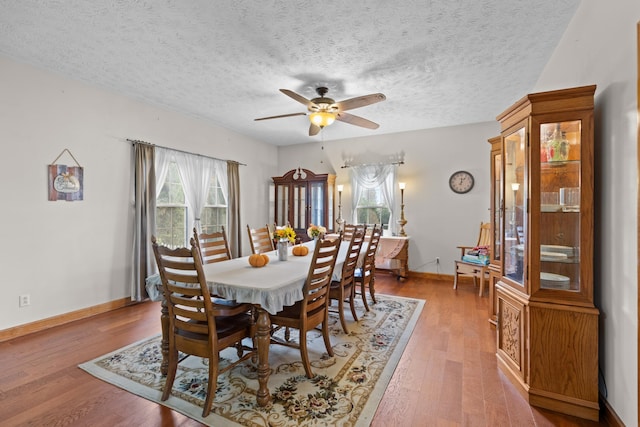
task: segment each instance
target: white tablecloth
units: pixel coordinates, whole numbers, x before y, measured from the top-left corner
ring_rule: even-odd
[[[277,251],[269,252],[270,262],[265,267],[259,268],[250,267],[247,256],[217,263],[206,264],[202,267],[211,293],[242,303],[258,304],[269,313],[274,314],[282,310],[284,306],[289,306],[303,299],[302,289],[308,273],[315,243],[311,241],[304,244],[309,247],[309,254],[302,257],[292,255],[292,247],[289,247],[288,261],[278,261]],[[160,276],[156,274],[146,279],[146,288],[151,300],[158,301],[162,299]],[[348,250],[348,242],[342,242],[333,275],[333,280],[340,280],[342,267]]]

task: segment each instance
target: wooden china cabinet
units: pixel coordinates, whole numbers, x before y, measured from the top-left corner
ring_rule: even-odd
[[[275,207],[274,218],[277,225],[283,225],[290,224],[295,231],[297,236],[304,240],[309,240],[306,229],[312,224],[326,227],[328,231],[332,230],[335,222],[335,182],[336,176],[332,174],[316,174],[309,170],[302,168],[294,169],[279,177],[273,177],[275,193]]]
[[[495,285],[498,365],[530,404],[592,420],[598,420],[598,310],[593,304],[594,150],[593,112],[595,85],[527,95],[497,117],[501,127],[501,178],[494,177],[494,182],[501,188],[492,195],[502,194],[501,219],[495,221],[497,234],[494,244],[499,251],[500,277]]]

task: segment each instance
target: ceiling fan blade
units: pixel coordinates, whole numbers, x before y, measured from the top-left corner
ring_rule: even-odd
[[[354,125],[370,129],[376,129],[380,126],[376,123],[358,116],[343,112],[337,113],[336,119],[343,122]]]
[[[254,121],[266,120],[271,119],[289,117],[303,115],[303,116],[307,114],[305,113],[300,112],[298,113],[294,113],[281,115],[273,116],[258,118],[254,119]]]
[[[310,106],[314,106],[318,106],[310,100],[290,90],[286,89],[280,89],[281,92],[309,108]]]
[[[322,129],[318,126],[312,123],[310,125],[309,132],[309,136],[313,136],[318,134],[321,130]]]
[[[374,93],[376,94],[371,94],[353,98],[338,102],[335,104],[339,109],[340,111],[344,111],[362,107],[386,100],[386,96],[381,93]]]

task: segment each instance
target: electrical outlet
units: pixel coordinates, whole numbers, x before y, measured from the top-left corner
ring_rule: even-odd
[[[30,296],[29,294],[19,295],[19,307],[25,307],[30,305]]]
[[[439,264],[440,263],[440,259],[441,258],[437,257],[435,258],[436,264]]]

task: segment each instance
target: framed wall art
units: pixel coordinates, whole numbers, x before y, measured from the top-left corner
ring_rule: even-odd
[[[67,201],[79,201],[83,200],[83,169],[69,150],[65,148],[55,160],[48,167],[48,201],[55,201],[62,200]],[[60,164],[55,164],[58,160],[66,151],[76,163],[76,166],[71,166]]]

